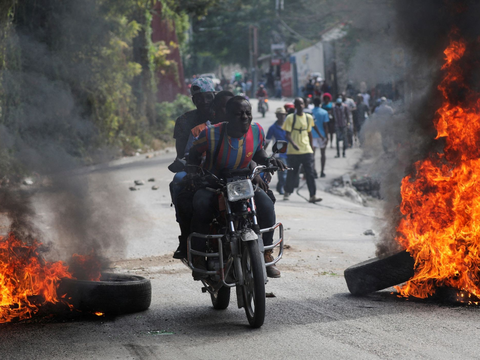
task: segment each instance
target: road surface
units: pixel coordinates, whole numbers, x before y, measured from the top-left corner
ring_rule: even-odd
[[[170,257],[177,245],[178,228],[170,202],[168,184],[173,176],[166,168],[175,156],[171,151],[148,159],[143,156],[119,160],[89,169],[88,176],[92,194],[99,194],[107,182],[110,191],[121,195],[116,201],[123,220],[118,226],[124,238],[107,251],[114,271],[141,275],[151,279],[153,288],[152,306],[146,312],[112,318],[57,318],[0,326],[0,359],[210,359],[214,358],[231,359],[472,359],[480,357],[476,344],[480,334],[478,308],[450,306],[430,302],[398,299],[391,289],[362,298],[349,295],[343,276],[344,268],[375,256],[375,237],[362,234],[369,229],[377,231],[382,217],[376,207],[365,207],[349,199],[323,192],[334,179],[354,170],[361,157],[360,148],[348,149],[346,158],[333,159],[335,151],[329,147],[327,152],[326,178],[317,179],[318,195],[324,199],[319,205],[310,204],[294,193],[288,202],[279,197],[276,205],[277,219],[285,225],[286,243],[289,247],[278,266],[283,277],[268,281],[267,313],[264,327],[254,330],[250,329],[243,310],[236,307],[236,299],[233,293],[230,307],[224,311],[216,311],[212,308],[208,294],[201,294],[199,282],[193,282],[189,269]],[[38,199],[43,228],[52,230],[52,242],[59,242],[49,221],[56,210],[40,206],[44,197]],[[271,100],[270,111],[264,120],[255,112],[255,119],[266,128],[274,122],[273,110],[282,103]],[[137,191],[128,190],[134,180],[155,178],[155,182],[148,182]],[[306,186],[299,192],[308,197]],[[160,186],[158,190],[151,190],[152,185]]]

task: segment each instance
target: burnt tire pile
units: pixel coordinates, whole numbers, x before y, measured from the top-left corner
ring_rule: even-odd
[[[376,258],[365,261],[347,268],[344,272],[345,279],[349,290],[354,296],[361,296],[393,286],[406,282],[414,275],[414,260],[407,251],[403,251],[385,258]]]
[[[100,312],[111,315],[118,315],[143,311],[148,309],[151,303],[151,284],[149,280],[139,276],[131,275],[107,273],[103,273],[100,281],[88,281],[69,279],[62,279],[57,291],[58,296],[60,297],[66,294],[65,299],[78,310],[89,312]]]

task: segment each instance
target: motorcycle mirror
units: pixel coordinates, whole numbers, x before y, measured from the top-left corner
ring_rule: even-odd
[[[175,159],[175,161],[171,164],[168,167],[169,170],[174,173],[177,173],[185,170],[186,162],[184,159]]]
[[[287,147],[288,143],[287,141],[279,140],[275,142],[272,149],[274,153],[284,153],[287,151]]]

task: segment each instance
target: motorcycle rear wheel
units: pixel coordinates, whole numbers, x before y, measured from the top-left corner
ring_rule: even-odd
[[[211,299],[213,307],[217,310],[224,310],[229,306],[230,300],[230,296],[231,288],[226,286],[222,286],[224,287],[220,288],[216,295],[211,294]]]
[[[245,312],[248,320],[251,327],[258,328],[264,324],[266,306],[265,285],[260,252],[256,241],[247,241],[243,248],[242,267],[244,278],[243,292]]]

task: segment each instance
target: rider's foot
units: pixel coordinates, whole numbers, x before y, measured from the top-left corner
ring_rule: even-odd
[[[206,261],[204,257],[200,256],[193,256],[192,261],[193,266],[201,270],[207,270],[206,265]],[[198,272],[194,270],[192,273],[194,280],[199,280],[204,279],[208,277],[208,275]]]
[[[275,265],[271,265],[273,266],[266,267],[267,277],[272,278],[279,278],[281,277],[281,273]]]
[[[173,258],[176,259],[183,259],[187,257],[186,249],[183,248],[182,245],[179,245],[177,249],[174,253]]]
[[[173,258],[176,259],[185,259],[187,256],[187,244],[186,239],[182,238],[182,236],[179,236],[179,245],[175,252],[174,253]]]
[[[289,200],[290,193],[285,192],[284,195],[283,201],[284,200]]]
[[[275,265],[271,265],[266,267],[267,277],[273,278],[277,278],[281,277],[281,273]],[[273,254],[273,250],[266,250],[264,254],[265,263],[273,262],[274,260]]]

